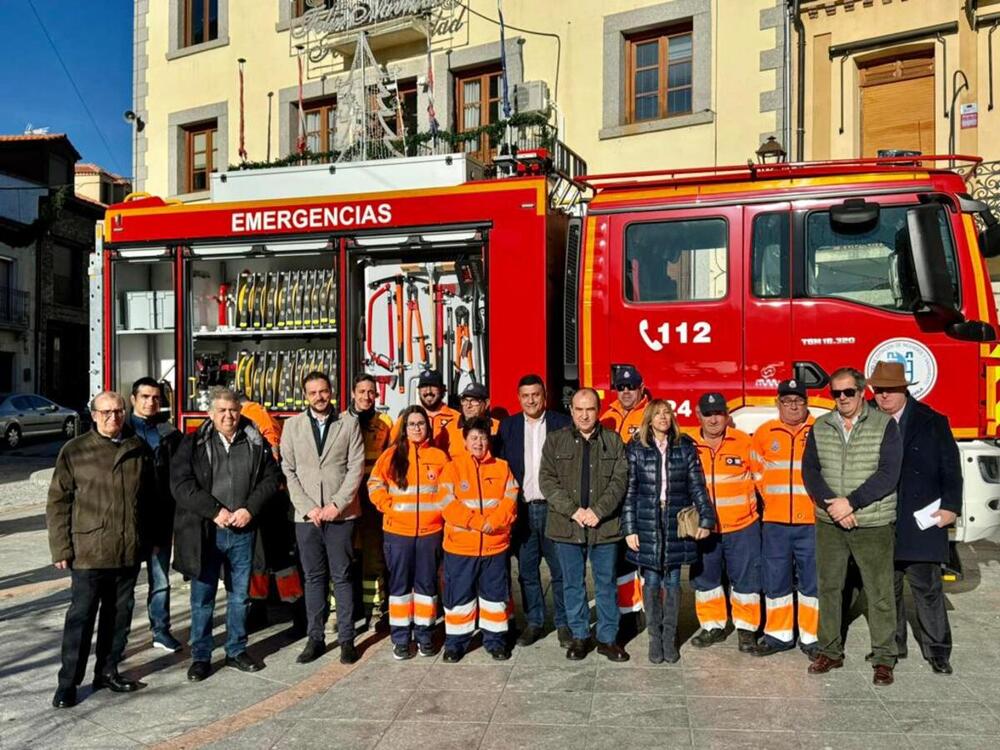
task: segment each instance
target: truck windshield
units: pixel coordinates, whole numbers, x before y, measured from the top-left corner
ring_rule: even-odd
[[[896,311],[911,311],[913,303],[908,291],[910,285],[904,283],[907,266],[904,261],[909,248],[906,206],[882,206],[878,220],[874,225],[857,230],[832,225],[828,211],[813,212],[807,218],[806,259],[806,287],[809,296],[842,298],[863,304]],[[938,221],[946,254],[946,262],[957,302],[959,298],[958,281],[954,247],[945,210],[941,207],[938,211]]]

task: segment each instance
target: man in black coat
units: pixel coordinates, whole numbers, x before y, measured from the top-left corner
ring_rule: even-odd
[[[893,416],[899,424],[903,440],[903,460],[898,495],[895,558],[895,595],[897,610],[896,643],[900,659],[906,655],[907,624],[903,600],[903,578],[908,580],[916,609],[916,636],[923,655],[936,673],[951,674],[950,656],[952,641],[942,587],[940,565],[949,561],[949,544],[947,527],[953,524],[962,507],[963,482],[958,447],[952,435],[947,417],[919,402],[910,395],[902,363],[878,362],[868,383],[874,391],[876,404],[882,411]],[[938,500],[941,506],[932,514],[936,524],[922,530],[913,514]]]
[[[544,635],[545,599],[540,570],[542,559],[549,565],[553,594],[554,620],[561,646],[567,646],[572,637],[568,627],[563,599],[562,574],[554,543],[545,535],[548,510],[547,503],[541,491],[538,478],[542,449],[547,434],[571,425],[571,419],[566,415],[546,409],[546,390],[541,376],[530,374],[521,378],[518,384],[518,399],[523,410],[503,420],[498,431],[498,445],[494,446],[497,456],[507,461],[518,485],[518,513],[512,541],[514,553],[518,559],[518,575],[526,624],[518,640],[518,645],[529,646]]]
[[[257,518],[278,491],[281,475],[269,445],[250,420],[240,416],[240,404],[236,394],[224,388],[213,393],[208,421],[183,438],[171,464],[171,487],[177,506],[175,521],[174,568],[191,578],[191,644],[192,662],[187,674],[190,681],[200,681],[209,676],[213,640],[211,631],[219,575],[224,569],[227,592],[227,620],[226,665],[253,673],[265,666],[247,653],[246,621]]]

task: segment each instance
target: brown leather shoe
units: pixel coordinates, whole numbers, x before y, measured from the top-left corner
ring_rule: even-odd
[[[601,643],[599,642],[596,649],[597,653],[604,656],[609,660],[613,662],[624,662],[628,661],[630,657],[622,647],[616,643]]]
[[[893,667],[885,665],[876,665],[874,667],[873,684],[877,686],[887,686],[892,685],[894,681],[893,672]]]
[[[815,660],[811,662],[807,670],[809,674],[824,674],[830,672],[831,670],[843,667],[843,658],[837,659],[833,659],[821,653],[817,656]]]

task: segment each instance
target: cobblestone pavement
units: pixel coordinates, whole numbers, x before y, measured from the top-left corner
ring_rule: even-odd
[[[845,667],[822,677],[806,675],[806,658],[796,650],[762,660],[736,652],[735,638],[703,651],[684,644],[678,665],[653,667],[646,662],[644,635],[627,644],[633,660],[623,665],[612,664],[593,653],[582,663],[568,663],[553,634],[528,649],[516,648],[512,660],[498,665],[478,648],[457,665],[444,665],[439,658],[393,662],[386,638],[370,633],[359,638],[364,658],[351,668],[338,664],[336,649],[311,665],[297,665],[294,659],[304,642],[294,640],[287,621],[253,633],[250,650],[267,661],[266,670],[252,675],[220,667],[221,649],[216,651],[216,672],[204,684],[186,682],[187,654],[169,655],[151,650],[144,609],[145,587],[142,575],[128,656],[122,670],[147,684],[140,692],[124,696],[82,687],[77,708],[57,712],[49,706],[58,667],[58,644],[68,596],[67,578],[50,567],[41,506],[0,515],[0,748],[116,748],[150,746],[164,748],[436,748],[518,748],[838,748],[997,748],[1000,738],[1000,545],[978,544],[961,548],[967,578],[945,585],[956,644],[953,677],[935,676],[915,652],[897,668],[895,686],[875,689],[865,660],[867,633],[863,618],[852,623]],[[187,588],[175,574],[174,633],[184,639],[188,625]],[[692,594],[685,583],[682,634],[686,641],[694,631]],[[221,627],[223,601],[216,618]]]

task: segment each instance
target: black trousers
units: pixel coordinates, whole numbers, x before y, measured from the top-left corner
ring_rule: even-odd
[[[898,650],[902,653],[906,653],[907,621],[903,598],[904,578],[908,581],[913,598],[916,612],[916,624],[914,632],[924,658],[938,657],[949,658],[952,648],[952,639],[941,579],[940,564],[932,562],[910,562],[897,560],[895,564],[895,576],[894,580],[897,621],[896,641]]]
[[[61,652],[61,667],[58,677],[59,688],[73,687],[83,683],[95,624],[97,629],[95,676],[114,672],[123,657],[131,625],[135,598],[134,591],[140,566],[126,568],[71,570],[71,603],[66,615]]]
[[[338,642],[353,642],[355,631],[354,617],[355,595],[352,569],[354,554],[352,539],[356,520],[323,522],[319,528],[310,523],[296,522],[295,527],[300,559],[304,574],[304,587],[308,637],[317,640],[324,640],[325,622],[328,616],[328,591],[332,580],[337,616]]]

